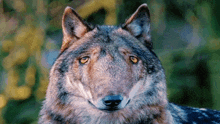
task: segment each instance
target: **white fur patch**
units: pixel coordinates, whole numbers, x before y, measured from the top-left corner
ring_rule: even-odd
[[[131,99],[135,96],[141,85],[141,82],[140,81],[136,83],[132,88],[129,94],[129,99]]]
[[[84,98],[87,99],[92,99],[92,96],[90,91],[85,91],[85,90],[82,84],[80,83],[78,83],[74,82],[76,83],[71,83],[71,82],[68,76],[66,76],[66,79],[68,80],[66,80],[69,86],[70,86],[74,89],[75,89],[73,85],[75,85],[75,86],[81,93],[82,95],[83,93]]]

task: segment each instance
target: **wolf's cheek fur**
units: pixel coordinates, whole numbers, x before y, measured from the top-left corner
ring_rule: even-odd
[[[134,103],[139,103],[139,107],[147,103],[150,105],[154,105],[164,103],[162,104],[167,104],[166,100],[164,101],[158,101],[157,97],[161,97],[162,100],[166,98],[162,98],[165,94],[166,88],[163,88],[165,84],[164,82],[153,82],[154,77],[148,74],[144,68],[141,59],[138,64],[125,63],[123,64],[128,66],[122,66],[121,72],[118,70],[111,70],[111,68],[117,66],[117,64],[121,65],[121,63],[114,63],[114,66],[109,66],[112,60],[112,58],[108,56],[102,62],[102,59],[98,60],[99,57],[91,57],[87,64],[81,65],[76,62],[73,67],[74,68],[71,73],[76,73],[81,74],[74,77],[78,77],[78,81],[73,82],[69,81],[71,79],[67,78],[67,82],[70,82],[80,93],[85,101],[89,101],[98,108],[102,108],[104,106],[100,104],[100,99],[109,94],[122,94],[124,97],[122,108],[124,108],[128,101],[131,102],[127,105],[132,104],[132,107]],[[143,98],[141,103],[140,96],[144,97]],[[127,79],[123,77],[132,77]],[[138,97],[137,102],[135,97]],[[126,72],[122,71],[122,70],[127,70]]]

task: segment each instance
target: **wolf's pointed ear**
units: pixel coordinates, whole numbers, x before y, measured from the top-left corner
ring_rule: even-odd
[[[147,47],[152,49],[152,45],[150,31],[150,14],[149,10],[147,6],[147,4],[142,4],[142,5],[138,7],[138,8],[130,18],[126,20],[125,24],[122,25],[122,28],[128,31],[140,41],[147,46]]]
[[[67,6],[65,9],[62,19],[62,24],[63,36],[63,40],[61,48],[61,52],[62,52],[66,49],[74,42],[84,36],[85,34],[86,33],[92,29],[82,20],[82,19],[72,8]]]

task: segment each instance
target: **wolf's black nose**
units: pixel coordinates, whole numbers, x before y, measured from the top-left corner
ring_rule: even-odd
[[[108,96],[107,96],[102,99],[105,106],[106,105],[108,107],[113,107],[111,108],[118,106],[121,102],[123,99],[124,98],[120,95],[110,95]]]

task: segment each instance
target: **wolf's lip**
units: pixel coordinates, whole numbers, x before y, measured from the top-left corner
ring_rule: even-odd
[[[119,108],[108,108],[104,109],[100,109],[100,110],[111,113],[112,112],[114,112],[120,110]]]
[[[93,103],[88,100],[88,103],[95,108],[101,110],[101,111],[110,112],[108,113],[114,112],[119,110],[121,109],[117,107],[113,107],[103,108],[97,108]]]

